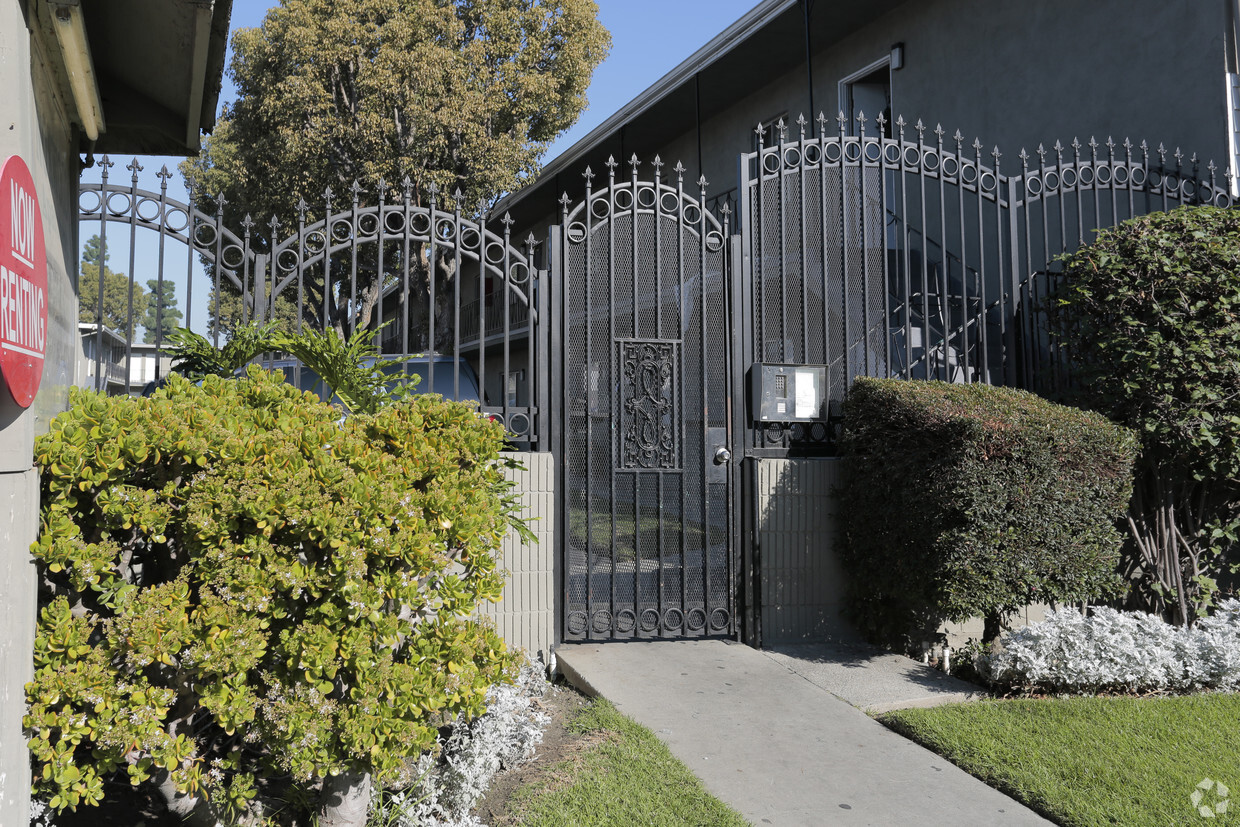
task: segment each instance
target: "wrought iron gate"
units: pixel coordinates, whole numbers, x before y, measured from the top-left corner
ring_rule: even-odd
[[[652,180],[639,180],[639,161],[631,159],[629,177],[617,180],[615,160],[610,160],[606,186],[595,191],[587,169],[585,200],[571,209],[567,194],[562,201],[562,223],[554,242],[563,274],[564,414],[564,636],[567,640],[728,635],[734,631],[734,521],[731,445],[730,341],[728,247],[723,229],[706,208],[704,180],[698,180],[698,195],[686,193],[683,167],[676,165],[674,186],[661,183],[661,162],[655,158]]]

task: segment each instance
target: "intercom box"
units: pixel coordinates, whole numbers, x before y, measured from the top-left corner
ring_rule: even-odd
[[[750,370],[751,406],[755,422],[826,422],[828,413],[826,379],[826,365],[799,365],[755,363]]]

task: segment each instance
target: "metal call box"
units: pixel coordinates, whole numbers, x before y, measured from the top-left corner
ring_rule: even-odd
[[[822,365],[791,365],[754,363],[750,370],[751,402],[755,422],[826,422],[828,413],[826,379],[826,367]]]

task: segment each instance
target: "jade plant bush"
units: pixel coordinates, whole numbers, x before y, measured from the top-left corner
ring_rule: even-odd
[[[1068,348],[1077,382],[1080,402],[1137,431],[1142,441],[1134,492],[1126,523],[1130,551],[1127,561],[1140,605],[1185,625],[1205,615],[1240,560],[1237,547],[1240,536],[1240,211],[1187,205],[1169,212],[1151,213],[1100,231],[1095,241],[1064,258],[1063,286],[1052,296],[1051,309],[1061,343]]]
[[[176,375],[149,399],[109,398],[74,390],[70,407],[35,444],[43,485],[42,533],[34,548],[44,587],[25,725],[34,758],[35,789],[56,811],[99,802],[108,776],[157,785],[174,812],[211,823],[261,821],[265,800],[311,800],[321,794],[319,823],[354,824],[340,811],[364,811],[371,784],[398,780],[408,760],[435,746],[439,725],[483,712],[487,689],[513,675],[514,660],[492,628],[470,618],[479,601],[498,599],[502,583],[495,552],[511,526],[527,536],[503,473],[503,428],[479,417],[470,406],[421,395],[339,422],[339,411],[253,367],[240,381],[208,376],[199,387]]]
[[[991,386],[858,378],[845,399],[842,443],[848,476],[840,495],[844,537],[842,561],[850,576],[850,607],[861,629],[877,640],[896,646],[915,644],[945,620],[985,619],[984,639],[997,639],[1004,616],[1029,603],[1090,601],[1117,594],[1122,584],[1117,574],[1122,537],[1114,525],[1128,504],[1136,442],[1134,434],[1099,415],[1056,404],[1022,391]]]

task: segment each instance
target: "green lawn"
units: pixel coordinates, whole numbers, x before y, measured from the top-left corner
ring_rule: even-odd
[[[986,782],[1010,794],[1062,825],[1113,825],[1161,827],[1172,825],[1240,825],[1240,694],[1163,698],[1084,698],[1003,700],[895,712],[880,717],[886,725],[939,753]],[[1208,819],[1198,813],[1191,798],[1199,783],[1206,779],[1224,783],[1230,796],[1224,812]],[[1202,792],[1198,806],[1222,804],[1218,788]]]
[[[526,826],[623,827],[646,825],[721,827],[747,824],[736,812],[710,795],[695,776],[649,730],[625,718],[606,700],[596,699],[577,716],[569,727],[589,735],[586,749],[552,769],[540,782],[516,790],[509,802],[508,811],[513,824]]]

